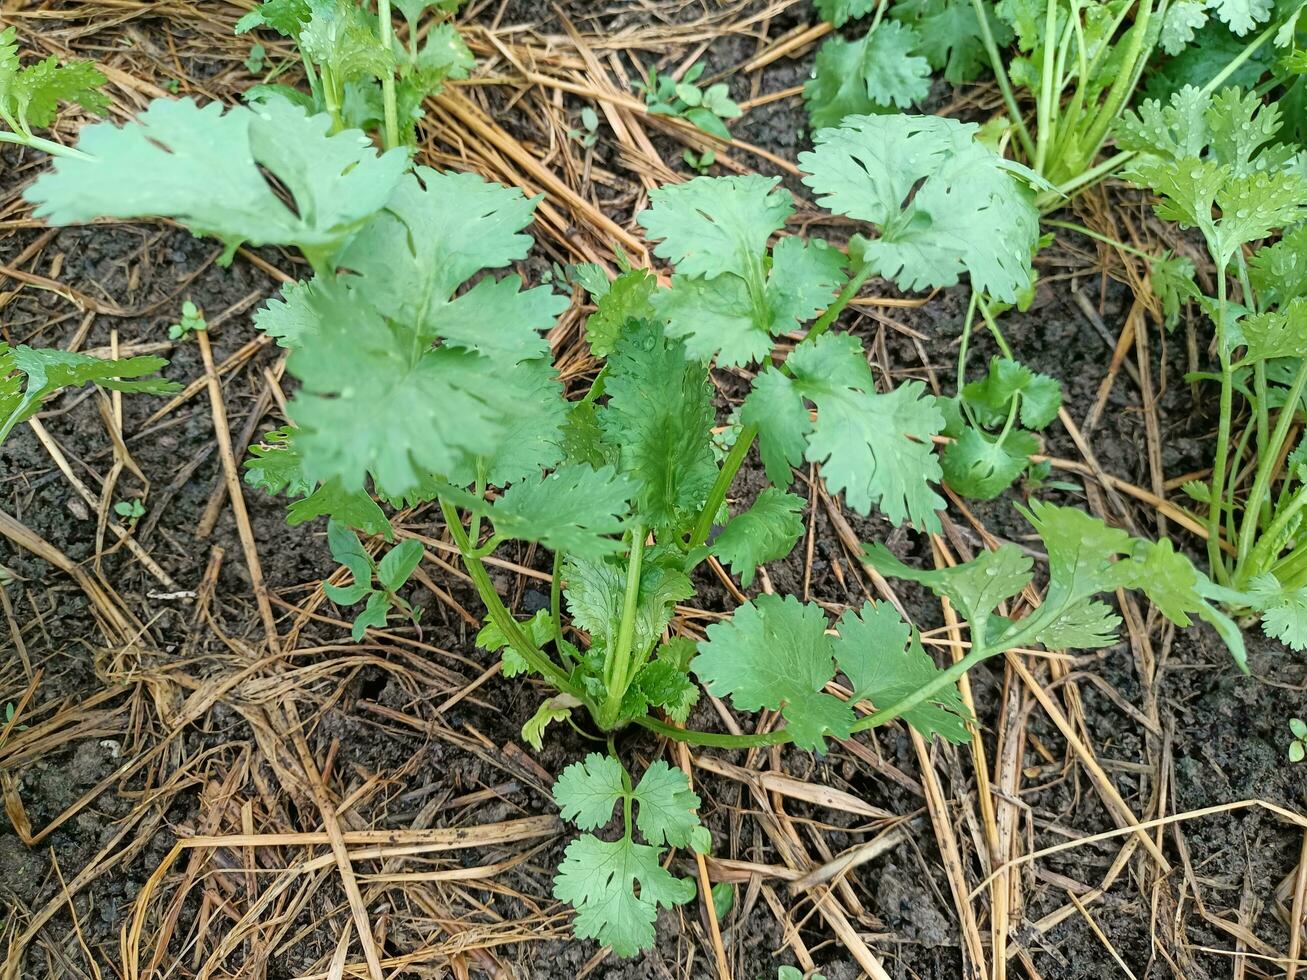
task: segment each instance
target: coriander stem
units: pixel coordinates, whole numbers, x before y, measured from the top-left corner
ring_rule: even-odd
[[[642,522],[637,519],[631,527],[631,543],[626,578],[622,614],[614,648],[608,651],[604,672],[607,695],[600,721],[606,729],[615,722],[630,679],[631,660],[646,533]]]
[[[972,0],[981,34],[981,38],[1009,115],[1016,127],[1017,135],[1028,160],[1033,160],[1036,154],[1035,147],[1025,123],[1011,86],[1004,62],[998,50],[989,21],[984,0]]]
[[[585,702],[583,695],[572,685],[569,677],[522,632],[517,622],[502,602],[481,559],[476,556],[455,506],[442,498],[439,502],[446,525],[458,548],[465,568],[471,577],[491,621],[500,631],[514,651],[561,692],[570,694]]]
[[[96,158],[75,148],[33,135],[24,135],[16,132],[0,131],[0,141],[29,147],[49,154],[53,156],[91,161]]]
[[[1251,552],[1263,499],[1267,496],[1272,475],[1296,415],[1296,410],[1307,382],[1307,360],[1302,360],[1267,446],[1259,455],[1258,466],[1252,489],[1246,501],[1237,543],[1238,551],[1236,566],[1235,582],[1246,585],[1249,573],[1246,563]]]
[[[381,80],[383,99],[384,128],[383,143],[385,149],[390,149],[399,145],[395,79],[393,70],[386,72]],[[393,50],[393,25],[391,9],[391,0],[378,0],[379,40],[389,55]]]
[[[554,551],[550,595],[550,606],[551,620],[556,641],[561,641],[563,637],[561,618],[561,583],[564,555],[562,551]]]
[[[1227,463],[1233,404],[1233,377],[1227,346],[1226,327],[1227,285],[1225,262],[1218,267],[1218,305],[1216,323],[1216,339],[1221,369],[1221,387],[1217,443],[1211,482],[1212,496],[1206,523],[1208,533],[1207,546],[1209,565],[1220,584],[1228,584],[1229,577],[1219,545]]]

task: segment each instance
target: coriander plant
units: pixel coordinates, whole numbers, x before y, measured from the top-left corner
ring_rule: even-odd
[[[1183,299],[1196,301],[1213,323],[1218,371],[1201,377],[1219,385],[1218,431],[1210,481],[1186,484],[1185,492],[1207,508],[1207,553],[1213,579],[1227,590],[1224,599],[1232,608],[1259,611],[1266,632],[1298,650],[1307,647],[1307,545],[1300,523],[1307,503],[1307,449],[1290,444],[1300,426],[1307,381],[1307,230],[1307,183],[1297,149],[1274,142],[1283,122],[1279,107],[1233,89],[1213,96],[1188,86],[1164,104],[1151,100],[1124,120],[1117,142],[1138,154],[1128,176],[1159,194],[1158,216],[1199,231],[1216,267],[1217,297],[1202,296],[1190,278],[1180,276],[1164,279],[1176,310]],[[1277,242],[1265,242],[1284,228],[1295,228]],[[1237,284],[1237,298],[1230,296],[1230,278]],[[1236,403],[1246,407],[1246,417],[1236,411]]]
[[[640,729],[693,744],[729,748],[787,744],[811,751],[895,720],[960,743],[973,731],[955,682],[971,666],[1016,646],[1097,647],[1115,642],[1116,618],[1098,595],[1138,587],[1181,626],[1197,615],[1214,623],[1239,655],[1239,632],[1210,602],[1211,584],[1167,543],[1145,543],[1075,510],[1032,501],[1026,513],[1049,558],[1044,601],[1018,617],[1013,602],[1034,580],[1032,559],[1010,544],[949,570],[917,571],[871,544],[866,561],[948,597],[970,628],[969,652],[943,670],[890,604],[868,602],[830,622],[823,606],[769,593],[746,601],[698,642],[672,629],[677,605],[694,595],[697,568],[714,556],[749,586],[759,566],[786,556],[801,538],[803,498],[789,492],[799,463],[819,464],[826,487],[854,512],[937,532],[943,470],[933,444],[948,420],[919,380],[882,391],[859,335],[837,329],[839,314],[872,275],[911,291],[951,286],[967,275],[976,294],[1012,304],[1029,286],[1038,225],[1033,176],[976,140],[977,126],[929,116],[857,115],[821,133],[799,162],[816,202],[860,228],[845,247],[783,233],[794,204],[773,178],[708,176],[654,190],[638,221],[672,270],[669,288],[640,268],[609,280],[594,266],[578,271],[597,305],[584,330],[597,367],[586,390],[568,395],[555,372],[546,335],[570,300],[505,270],[527,257],[536,199],[470,175],[414,166],[401,135],[384,125],[380,150],[335,109],[268,92],[248,107],[158,99],[128,125],[95,124],[25,192],[51,224],[163,215],[226,244],[228,258],[241,243],[298,248],[313,271],[259,309],[254,322],[288,352],[294,424],[267,434],[246,463],[248,482],[289,498],[292,524],[327,515],[329,544],[355,581],[327,594],[344,605],[367,600],[355,634],[410,606],[400,595],[422,554],[402,525],[413,506],[435,501],[487,615],[477,643],[500,656],[504,675],[530,677],[548,690],[522,736],[538,747],[551,724],[567,718],[610,746],[566,769],[553,790],[564,816],[585,833],[569,844],[554,893],[577,908],[576,930],[629,955],[652,944],[657,909],[690,900],[694,885],[664,868],[664,848],[710,847],[685,775],[655,761],[636,782],[612,749],[619,733]],[[514,615],[495,588],[484,559],[509,541],[534,543],[552,555],[551,605],[525,620]],[[979,424],[1038,427],[1054,400],[1046,382],[1002,364],[966,400]],[[779,711],[780,726],[749,736],[688,728],[702,686],[740,711]],[[716,442],[713,368],[746,367],[753,376],[735,428]],[[741,467],[756,444],[769,484],[749,502],[732,492]],[[328,57],[309,56],[308,70],[329,66],[332,87],[350,76]],[[295,6],[279,0],[258,8],[266,22]],[[378,560],[356,531],[390,544]],[[621,826],[601,836],[592,832],[608,824],[620,803]]]

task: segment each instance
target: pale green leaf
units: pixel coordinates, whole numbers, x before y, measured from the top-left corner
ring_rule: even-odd
[[[853,700],[869,699],[879,710],[890,708],[934,680],[939,672],[912,629],[904,622],[889,603],[876,604],[868,601],[859,612],[849,611],[839,621],[839,637],[834,646],[834,653],[840,669],[847,675],[854,689]],[[903,718],[925,737],[937,734],[954,743],[965,743],[971,737],[967,726],[970,716],[955,684],[949,684],[903,714]]]
[[[858,239],[861,259],[905,290],[952,286],[963,272],[969,273],[975,287],[1004,302],[1014,302],[1029,283],[1031,254],[1038,236],[1038,215],[1030,185],[1033,175],[1008,162],[975,139],[978,126],[936,116],[876,115],[847,118],[841,128],[817,133],[815,150],[799,155],[805,183],[817,193],[819,203],[837,213],[876,224],[880,235],[874,240]]]
[[[740,577],[742,585],[747,588],[752,584],[758,566],[784,557],[790,553],[804,529],[801,515],[805,501],[801,498],[770,486],[761,492],[750,508],[730,520],[712,543],[713,552]]]
[[[330,252],[386,202],[407,164],[407,152],[394,149],[379,156],[365,135],[354,130],[329,135],[330,118],[310,115],[280,99],[252,109],[211,103],[203,107],[190,100],[156,99],[126,127],[103,122],[82,128],[77,147],[91,158],[62,157],[25,192],[40,217],[55,225],[84,223],[98,217],[135,218],[157,216],[173,218],[197,234],[218,237],[232,250],[241,243],[294,245],[311,252]],[[264,174],[265,169],[293,194],[293,208],[277,197]]]
[[[709,627],[691,667],[709,692],[718,696],[729,695],[734,707],[748,712],[765,708],[781,711],[796,745],[804,749],[822,749],[826,737],[847,738],[854,718],[850,707],[822,690],[834,676],[833,643],[826,633],[826,618],[819,606],[801,603],[795,596],[764,594],[738,608],[731,619]]]

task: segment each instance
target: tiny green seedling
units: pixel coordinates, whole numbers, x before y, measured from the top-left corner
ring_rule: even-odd
[[[258,74],[262,72],[264,68],[266,55],[266,50],[263,45],[255,43],[251,46],[247,57],[244,62],[246,69],[252,74]]]
[[[597,114],[593,108],[587,106],[582,109],[580,114],[581,128],[569,130],[568,137],[587,149],[594,147],[597,141],[599,120]]]
[[[116,501],[113,508],[115,513],[126,520],[130,526],[134,527],[139,520],[145,515],[146,509],[140,499]]]
[[[683,151],[682,157],[685,163],[700,174],[706,174],[716,161],[716,153],[711,149],[706,149],[699,154],[688,148]]]
[[[207,324],[201,310],[191,301],[187,300],[183,303],[180,321],[169,326],[169,337],[176,341],[186,341],[196,331],[207,329]]]
[[[777,980],[806,980],[825,980],[824,975],[817,972],[807,975],[801,970],[793,966],[787,965],[783,965],[778,968]]]
[[[358,535],[342,524],[333,520],[328,524],[328,542],[332,556],[354,574],[354,584],[344,587],[324,583],[323,588],[328,598],[340,606],[352,605],[366,600],[366,605],[353,622],[351,634],[356,642],[361,640],[367,628],[386,626],[391,608],[397,609],[416,625],[419,613],[397,593],[406,584],[422,557],[424,547],[415,539],[407,539],[389,550],[379,563],[363,548]],[[380,587],[373,586],[374,577]]]
[[[1289,762],[1296,763],[1302,762],[1307,756],[1307,722],[1300,718],[1295,717],[1290,719],[1288,724],[1293,737],[1289,745],[1288,754]]]
[[[659,75],[656,69],[650,69],[648,80],[635,82],[633,86],[644,98],[650,113],[682,117],[704,132],[724,140],[731,140],[731,134],[723,120],[742,116],[742,109],[730,98],[728,85],[720,82],[702,90],[696,83],[703,73],[704,64],[698,63],[687,70],[680,81],[669,75]]]

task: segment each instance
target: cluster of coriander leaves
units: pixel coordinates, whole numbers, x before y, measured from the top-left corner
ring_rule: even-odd
[[[758,564],[787,554],[799,536],[801,500],[785,491],[802,459],[821,463],[832,488],[863,514],[877,505],[895,521],[937,528],[931,446],[944,418],[917,385],[881,394],[852,335],[828,333],[835,314],[871,274],[912,289],[955,284],[961,274],[999,302],[1011,302],[1029,282],[1028,258],[1038,228],[1027,175],[975,142],[973,128],[946,119],[868,116],[822,136],[803,162],[819,200],[838,213],[874,225],[876,238],[855,236],[847,254],[822,243],[780,238],[790,205],[769,181],[726,179],[664,189],[640,219],[676,270],[669,291],[640,270],[596,288],[599,308],[586,329],[595,353],[607,359],[599,377],[580,401],[566,401],[542,337],[566,302],[548,290],[486,273],[523,258],[534,201],[467,175],[412,168],[396,149],[381,153],[339,121],[268,92],[252,109],[156,101],[137,122],[122,129],[100,124],[85,131],[77,154],[62,159],[28,193],[54,224],[110,217],[170,216],[228,246],[245,242],[299,247],[316,271],[312,280],[286,288],[257,318],[290,351],[289,370],[300,382],[290,426],[267,437],[249,463],[249,481],[296,497],[291,520],[330,515],[333,545],[356,575],[341,601],[367,597],[374,618],[387,607],[421,555],[410,538],[375,563],[346,525],[392,539],[384,504],[395,510],[437,498],[490,613],[482,640],[503,649],[506,672],[536,671],[559,689],[529,726],[537,743],[546,724],[584,706],[601,728],[636,722],[676,732],[647,712],[684,722],[697,694],[686,668],[739,707],[781,708],[788,726],[767,738],[819,748],[838,737],[902,716],[925,732],[968,736],[952,682],[981,657],[1036,636],[1042,643],[1105,643],[1115,623],[1089,596],[1097,589],[1167,582],[1170,615],[1207,614],[1200,577],[1167,549],[1120,538],[1086,577],[1078,556],[1061,562],[1068,580],[1038,621],[979,644],[967,659],[939,672],[909,627],[889,607],[869,604],[828,635],[819,607],[765,596],[741,609],[696,649],[687,640],[662,640],[674,605],[691,590],[689,571],[715,553],[747,581]],[[646,852],[581,838],[558,887],[596,936],[616,903],[629,910],[624,950],[649,942],[655,905],[684,900],[688,886],[643,878]],[[573,642],[564,635],[559,606],[522,624],[506,613],[480,559],[501,540],[537,541],[556,553]],[[1029,583],[1028,571],[1000,573],[1010,554],[987,554],[939,580],[893,565],[950,597],[971,621],[974,637],[991,626],[989,612]],[[779,336],[808,326],[808,335],[779,365],[774,360],[747,397],[739,439],[720,462],[714,454],[708,370],[775,359]],[[727,492],[753,437],[775,483],[708,544]],[[686,785],[676,785],[664,819],[635,820],[650,845],[706,844]],[[857,720],[849,702],[824,692],[838,668],[880,710]],[[1083,543],[1087,516],[1050,508],[1036,527]],[[651,807],[662,773],[632,791],[625,775],[620,798],[631,843],[631,809]],[[768,682],[754,669],[781,636],[793,670]],[[585,765],[561,799],[607,777]],[[154,173],[123,196],[124,174]],[[201,148],[224,145],[227,156],[206,162]],[[1167,573],[1122,578],[1134,565]],[[270,174],[292,199],[282,202],[263,175]],[[991,237],[997,229],[1010,246],[996,252]],[[679,734],[714,745],[711,733]]]
[[[1213,96],[1188,86],[1165,102],[1150,100],[1123,121],[1117,143],[1137,155],[1127,175],[1159,195],[1158,216],[1199,231],[1217,269],[1217,297],[1202,296],[1189,276],[1166,277],[1164,299],[1173,310],[1185,301],[1195,301],[1214,325],[1218,371],[1201,377],[1220,385],[1218,433],[1211,480],[1186,484],[1186,493],[1207,508],[1208,552],[1213,578],[1227,589],[1227,604],[1260,612],[1265,631],[1295,649],[1307,648],[1307,545],[1301,534],[1301,515],[1307,503],[1307,448],[1288,446],[1307,388],[1307,199],[1301,151],[1275,141],[1284,121],[1279,106],[1233,88]],[[1237,433],[1236,395],[1248,406],[1248,423]],[[1251,485],[1240,484],[1245,454],[1250,456]],[[1284,228],[1294,229],[1276,242],[1251,249]],[[1239,299],[1228,296],[1231,276],[1238,283]],[[1233,548],[1225,555],[1217,544],[1222,536]]]
[[[252,87],[245,96],[256,101],[275,94],[313,113],[328,113],[334,130],[386,131],[387,145],[415,143],[417,125],[424,113],[423,101],[440,93],[447,80],[466,78],[474,59],[450,19],[465,0],[380,0],[375,17],[355,0],[265,0],[238,21],[237,34],[265,28],[291,40],[299,53],[310,90],[307,94],[289,85],[267,84]],[[407,24],[407,39],[396,37],[391,22],[392,2]]]
[[[814,127],[838,125],[845,115],[891,111],[920,102],[929,93],[932,70],[954,84],[975,79],[986,65],[995,75],[1005,100],[1006,118],[995,120],[994,136],[1011,129],[1026,163],[1053,184],[1074,187],[1107,174],[1124,162],[1116,158],[1094,168],[1095,158],[1146,75],[1153,94],[1168,94],[1187,82],[1215,88],[1235,76],[1249,86],[1268,70],[1284,86],[1283,97],[1299,110],[1307,103],[1307,63],[1300,46],[1307,24],[1299,25],[1302,4],[1296,0],[1206,0],[1085,2],[1069,0],[900,0],[892,5],[882,0],[813,0],[819,14],[837,29],[875,12],[865,33],[853,40],[836,34],[823,44],[803,94]],[[1016,93],[1025,91],[1036,103],[1034,126],[1027,126]],[[1049,193],[1040,198],[1045,207],[1059,206],[1060,195]],[[1299,135],[1307,124],[1294,120]]]

